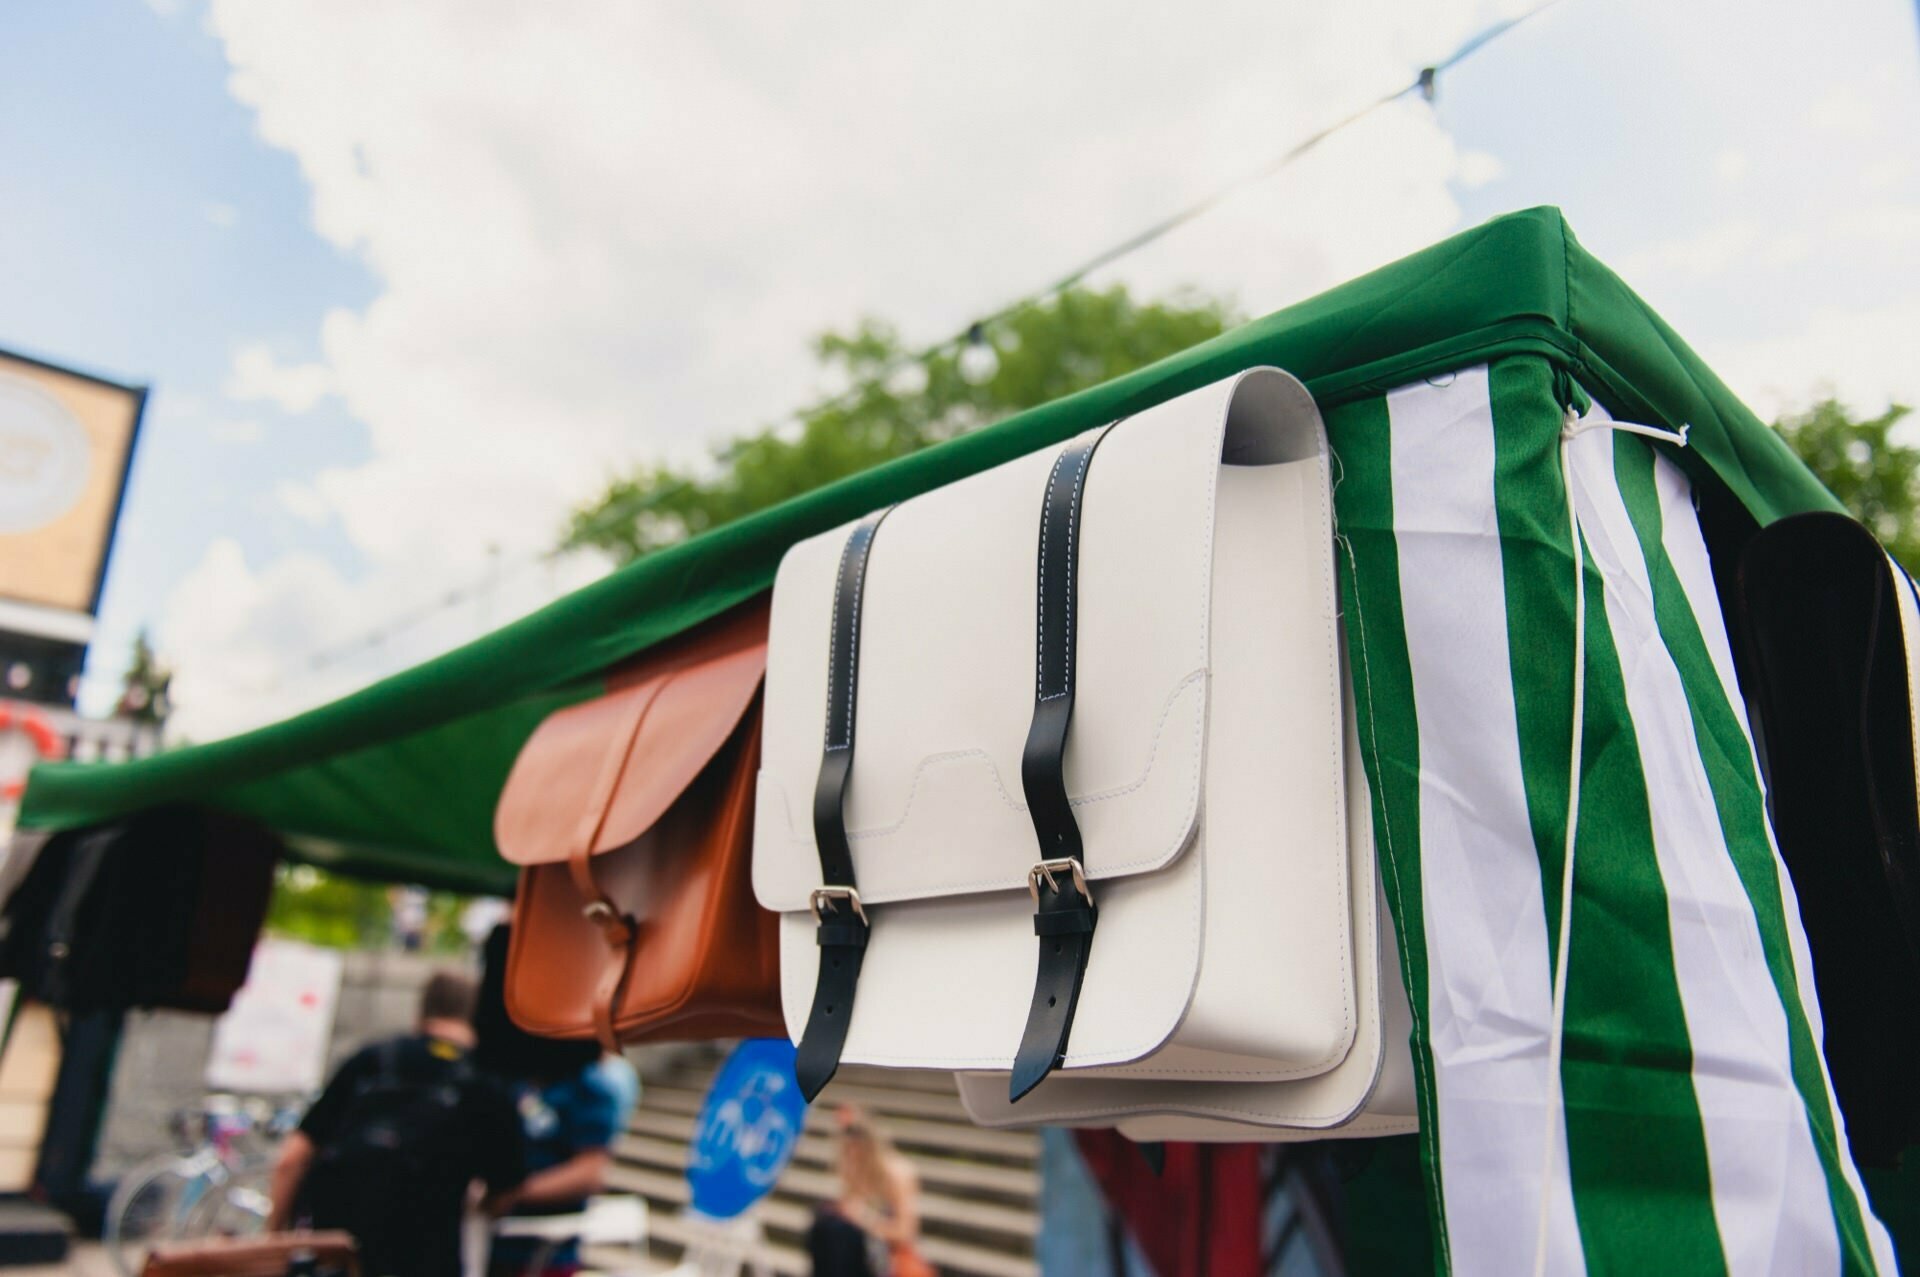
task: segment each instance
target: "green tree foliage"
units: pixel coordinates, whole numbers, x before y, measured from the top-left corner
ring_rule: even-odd
[[[1912,568],[1920,564],[1920,448],[1894,442],[1891,436],[1897,423],[1910,412],[1906,406],[1895,404],[1877,417],[1855,419],[1841,402],[1829,397],[1801,413],[1786,416],[1774,425],[1799,456],[1838,499],[1877,536],[1898,561]]]
[[[962,346],[910,363],[896,329],[869,318],[850,332],[819,337],[814,350],[827,372],[853,388],[830,404],[802,414],[796,427],[739,438],[716,448],[709,464],[697,467],[649,465],[611,484],[601,496],[574,512],[564,544],[599,547],[624,563],[838,479],[1138,368],[1218,335],[1236,321],[1232,309],[1221,300],[1188,293],[1143,302],[1119,285],[1101,290],[1076,288],[996,322],[979,334],[984,350]]]
[[[391,886],[333,874],[311,865],[282,864],[278,869],[265,923],[267,933],[329,947],[347,949],[382,949],[395,944]],[[462,912],[470,897],[437,891],[428,895],[423,952],[452,954],[464,951],[467,943],[460,926]]]
[[[282,865],[278,868],[265,926],[271,934],[336,948],[384,947],[391,927],[391,913],[385,887],[327,873],[310,865]]]
[[[171,690],[172,671],[160,663],[147,632],[143,627],[136,635],[133,641],[128,668],[123,678],[121,695],[116,710],[117,716],[143,723],[162,725],[171,713]]]

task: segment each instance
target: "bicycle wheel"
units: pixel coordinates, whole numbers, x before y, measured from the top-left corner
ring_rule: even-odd
[[[207,1193],[208,1174],[197,1159],[183,1159],[168,1155],[140,1165],[121,1179],[108,1205],[103,1240],[109,1259],[121,1277],[138,1277],[152,1244],[178,1237],[182,1217]]]
[[[197,1199],[185,1205],[173,1235],[179,1238],[204,1238],[250,1236],[263,1232],[271,1207],[270,1165],[258,1164],[210,1175]]]

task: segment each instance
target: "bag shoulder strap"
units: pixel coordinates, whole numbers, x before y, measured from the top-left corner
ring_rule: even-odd
[[[860,639],[860,608],[871,545],[891,506],[863,519],[850,533],[841,557],[832,612],[823,757],[814,795],[813,823],[823,879],[810,900],[817,924],[816,941],[821,951],[815,991],[806,1025],[797,1048],[795,1071],[802,1093],[810,1102],[836,1072],[850,1023],[855,991],[869,934],[869,922],[859,896],[844,819],[844,800],[853,762]]]
[[[1035,905],[1034,928],[1039,944],[1036,979],[1026,1024],[1010,1075],[1010,1100],[1018,1101],[1063,1062],[1098,915],[1083,869],[1083,844],[1064,781],[1064,755],[1074,706],[1079,530],[1086,480],[1094,453],[1113,425],[1092,436],[1070,443],[1056,458],[1045,492],[1039,527],[1035,708],[1022,758],[1022,780],[1040,856],[1029,872],[1029,888]]]
[[[107,856],[117,836],[117,827],[105,827],[87,833],[77,840],[61,887],[50,912],[44,935],[47,966],[41,994],[53,1005],[64,1006],[72,994],[72,965],[80,914],[100,875]]]

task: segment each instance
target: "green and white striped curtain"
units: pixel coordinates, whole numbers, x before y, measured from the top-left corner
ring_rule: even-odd
[[[1516,357],[1331,410],[1348,634],[1381,860],[1414,1014],[1424,1162],[1440,1270],[1475,1275],[1532,1273],[1541,1237],[1547,1273],[1895,1273],[1892,1244],[1868,1207],[1821,1057],[1822,1025],[1796,903],[1768,825],[1753,749],[1687,476],[1643,437],[1610,428],[1595,406],[1564,450],[1583,541],[1585,679],[1571,917],[1561,918],[1575,693],[1576,579],[1561,448],[1566,413],[1547,362]],[[1569,926],[1558,1086],[1551,1075],[1555,964],[1563,924]]]

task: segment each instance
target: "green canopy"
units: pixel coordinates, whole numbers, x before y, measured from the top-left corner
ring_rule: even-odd
[[[1762,524],[1792,511],[1838,507],[1810,473],[1629,288],[1579,246],[1557,208],[1513,213],[1142,370],[820,489],[637,562],[509,626],[328,705],[233,738],[121,764],[45,764],[33,770],[20,818],[22,825],[57,828],[88,824],[164,802],[189,800],[257,818],[284,833],[295,856],[349,872],[465,889],[507,890],[514,874],[494,848],[491,825],[494,802],[522,740],[554,708],[596,693],[605,668],[767,589],[787,546],[868,512],[1060,441],[1101,422],[1146,408],[1250,366],[1274,364],[1302,378],[1325,407],[1366,398],[1418,378],[1513,354],[1537,354],[1620,417],[1691,428],[1691,445],[1678,459],[1702,482],[1710,471]]]

